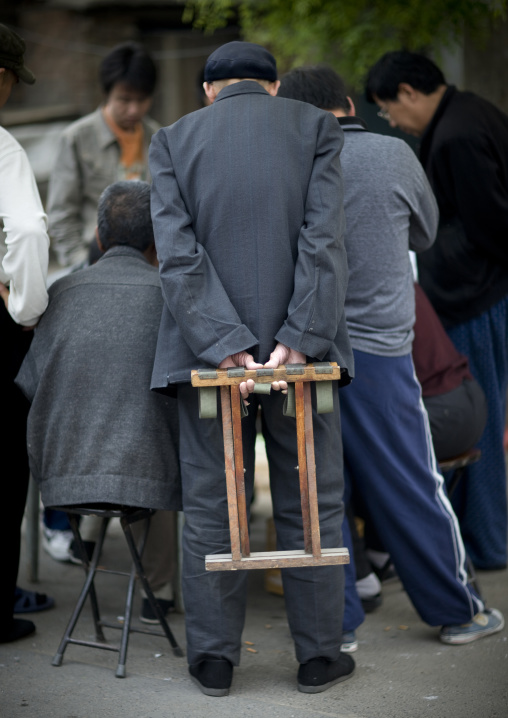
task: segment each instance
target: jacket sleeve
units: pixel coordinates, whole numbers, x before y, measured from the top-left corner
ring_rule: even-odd
[[[311,357],[322,359],[329,349],[337,333],[338,324],[343,313],[348,279],[347,257],[344,243],[345,221],[343,206],[343,185],[340,156],[344,140],[343,132],[336,118],[331,113],[325,112],[320,120],[314,160],[305,203],[305,215],[298,241],[298,254],[295,269],[293,294],[289,304],[287,318],[275,337],[280,342]]]
[[[27,326],[35,325],[47,306],[48,298],[46,288],[49,248],[46,220],[31,166],[24,150],[14,140],[4,151],[0,152],[0,217],[4,224],[6,252],[2,260],[0,281],[9,285],[9,312],[16,323]]]
[[[151,208],[162,290],[167,306],[188,346],[197,358],[216,366],[227,356],[252,347],[258,344],[257,339],[242,322],[228,297],[207,253],[195,236],[191,218],[183,200],[173,167],[166,135],[164,128],[154,135],[149,151],[149,163],[152,180]]]
[[[60,266],[70,266],[84,260],[87,255],[87,251],[83,244],[82,238],[84,226],[82,211],[83,202],[81,170],[72,133],[64,132],[61,138],[57,152],[55,163],[50,174],[47,204],[48,218],[52,245],[55,250]]]
[[[433,158],[437,174],[436,178],[449,204],[455,209],[469,241],[483,253],[490,256],[496,261],[508,262],[508,186],[501,170],[501,164],[496,156],[497,151],[491,138],[480,132],[465,139],[459,136],[455,139],[450,140],[439,149],[439,159]]]
[[[413,151],[408,145],[404,143],[404,151],[406,155],[405,163],[409,169],[408,184],[413,188],[408,199],[411,210],[409,230],[409,248],[417,253],[421,252],[429,248],[435,242],[439,219],[439,212],[437,202],[423,168]]]

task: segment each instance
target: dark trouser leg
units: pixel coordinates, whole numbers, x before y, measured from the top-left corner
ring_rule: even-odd
[[[506,397],[508,381],[508,297],[478,317],[448,330],[449,335],[457,349],[468,357],[472,374],[481,386],[487,399],[488,411],[487,425],[478,445],[482,452],[482,458],[476,463],[467,468],[453,496],[453,504],[457,511],[467,551],[476,567],[486,569],[499,568],[507,564],[507,511],[506,468],[503,438],[506,419]]]
[[[340,651],[344,602],[344,573],[342,565],[325,567],[282,569],[283,586],[289,625],[294,640],[297,659],[301,664],[320,656],[335,661]],[[295,420],[282,415],[283,395],[272,393],[271,397],[260,397],[262,420],[270,471],[270,480],[278,550],[303,549],[303,529],[297,465],[296,432]],[[321,542],[322,548],[334,548],[342,546],[343,494],[343,476],[338,393],[335,385],[335,410],[333,414],[319,415],[313,411],[314,434]]]
[[[215,419],[198,419],[198,390],[187,384],[178,386],[178,400],[180,427],[180,459],[185,520],[182,537],[183,560],[182,565],[182,589],[186,619],[187,655],[189,664],[197,663],[207,657],[224,658],[238,666],[240,658],[240,640],[244,622],[247,585],[247,571],[205,571],[205,558],[207,554],[231,552],[230,543],[221,416]],[[246,480],[247,507],[249,507],[252,491],[252,473]],[[241,422],[244,429],[246,422],[255,424],[255,416],[250,414]]]
[[[0,335],[2,339],[2,350],[0,354],[0,394],[2,398],[2,409],[6,418],[1,437],[2,475],[4,497],[9,495],[9,502],[0,522],[0,544],[3,548],[4,554],[0,592],[0,632],[7,629],[13,617],[14,594],[18,572],[20,552],[20,531],[25,507],[29,476],[29,470],[26,443],[26,421],[30,405],[22,393],[13,383],[24,356],[29,347],[33,332],[27,332],[13,322],[5,308],[3,302],[0,302]]]
[[[183,534],[183,571],[182,582],[186,619],[188,661],[192,664],[206,657],[225,658],[237,666],[240,656],[240,643],[245,615],[247,571],[206,572],[204,559],[206,554],[230,552],[222,431],[220,420],[198,420],[198,391],[186,384],[178,389],[180,425],[180,451],[185,519]],[[261,403],[264,435],[266,439],[274,513],[279,550],[304,548],[297,463],[295,421],[282,415],[283,397],[274,394],[270,397],[252,397],[248,416],[242,420],[246,477],[246,500],[249,507],[252,494],[257,407]],[[295,643],[297,659],[302,663],[320,655],[335,660],[339,654],[342,631],[343,596],[343,572],[340,566],[283,570],[284,591],[289,623]],[[314,417],[317,475],[322,547],[341,547],[342,501],[343,488],[340,429],[337,403],[335,414]]]
[[[427,418],[410,356],[390,358],[371,355],[355,351],[356,379],[342,392],[341,405],[345,461],[356,489],[362,495],[375,527],[392,559],[403,585],[420,616],[430,625],[449,625],[466,623],[483,605],[467,582],[464,547],[458,527],[458,522],[447,497],[442,476],[437,470]]]

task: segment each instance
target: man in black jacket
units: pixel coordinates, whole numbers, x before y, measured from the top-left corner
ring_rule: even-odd
[[[480,445],[483,459],[471,468],[456,495],[455,504],[467,549],[476,566],[483,569],[504,568],[507,561],[507,520],[506,471],[503,444],[508,374],[508,187],[508,117],[489,102],[469,92],[462,92],[447,84],[441,70],[426,57],[405,51],[386,53],[370,70],[367,81],[367,99],[378,104],[381,116],[405,132],[421,137],[420,157],[438,202],[440,213],[440,224],[436,243],[419,257],[419,279],[457,349],[468,357],[472,372],[487,396],[489,419]]]

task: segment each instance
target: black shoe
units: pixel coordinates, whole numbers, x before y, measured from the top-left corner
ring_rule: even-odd
[[[146,624],[158,624],[159,620],[147,598],[143,598],[140,616],[140,621]],[[165,618],[168,612],[174,611],[174,601],[158,598],[156,600]]]
[[[35,632],[36,628],[34,622],[24,619],[20,619],[14,618],[7,628],[0,630],[0,643],[5,643],[12,642],[30,635]]]
[[[362,606],[365,613],[369,613],[372,612],[381,606],[383,602],[382,594],[380,593],[373,596],[366,598],[362,598],[361,601]]]
[[[317,693],[322,692],[339,682],[345,681],[353,675],[355,667],[355,663],[352,657],[345,653],[340,653],[339,658],[332,662],[324,658],[317,658],[300,665],[297,676],[298,690],[305,693]]]
[[[192,681],[196,684],[203,694],[216,697],[228,695],[232,681],[233,671],[233,665],[226,659],[207,659],[189,666],[189,671]]]
[[[79,547],[77,542],[74,538],[70,544],[69,551],[69,557],[71,562],[77,565],[82,565],[83,561],[79,551]],[[83,541],[84,546],[88,560],[90,562],[95,548],[96,543],[92,541]]]

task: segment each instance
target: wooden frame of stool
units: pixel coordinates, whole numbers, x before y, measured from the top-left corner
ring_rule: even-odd
[[[311,394],[311,382],[319,383],[328,382],[329,392],[323,391],[325,384],[320,388],[318,400],[327,405],[321,413],[333,410],[333,397],[331,381],[340,379],[340,369],[336,363],[282,365],[275,369],[248,370],[243,368],[208,370],[192,370],[191,375],[192,385],[200,389],[200,418],[214,418],[217,414],[216,388],[220,388],[220,395],[224,443],[225,467],[231,546],[231,553],[205,555],[205,569],[212,571],[317,566],[349,563],[349,553],[347,548],[321,549],[315,462]],[[271,382],[278,381],[287,381],[290,396],[294,396],[298,453],[298,465],[304,538],[304,549],[264,552],[250,552],[250,546],[245,491],[241,419],[244,408],[239,388],[240,383],[252,378],[257,386],[254,390],[269,394]]]

